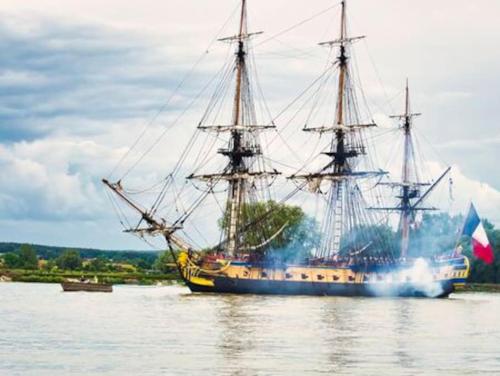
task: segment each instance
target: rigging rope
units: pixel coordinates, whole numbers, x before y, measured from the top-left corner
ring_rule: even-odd
[[[306,19],[301,21],[296,24],[277,33],[257,44],[254,46],[256,47],[260,46],[281,36],[307,23],[321,16],[335,8],[339,6],[341,4],[339,3],[336,4],[331,6],[317,13]]]
[[[132,145],[119,161],[109,174],[107,178],[111,179],[111,176],[115,173],[125,160],[136,147],[145,135],[150,127],[169,105],[172,100],[180,89],[194,73],[205,57],[209,54],[212,47],[217,41],[224,30],[239,8],[239,3],[237,5],[226,20],[223,25],[212,39],[203,53],[196,61],[184,76],[169,97],[166,102],[147,124]],[[120,180],[126,177],[129,172],[127,172]],[[138,163],[136,163],[133,168],[135,168]],[[172,126],[174,126],[176,122],[173,123]]]

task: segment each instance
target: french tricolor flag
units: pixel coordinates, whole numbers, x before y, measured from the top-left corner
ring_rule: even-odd
[[[483,261],[487,264],[493,263],[494,259],[494,255],[492,247],[489,241],[486,233],[482,223],[473,204],[471,204],[469,212],[465,221],[463,232],[462,234],[465,235],[470,236],[472,239],[473,252],[475,256]]]

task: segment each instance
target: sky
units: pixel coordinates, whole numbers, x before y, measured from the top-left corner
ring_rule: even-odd
[[[194,130],[203,110],[202,104],[193,105],[180,121],[174,122],[227,58],[227,47],[214,42],[215,38],[234,34],[238,0],[201,1],[197,0],[128,0],[34,0],[12,1],[0,0],[0,88],[0,240],[54,245],[119,249],[148,249],[142,241],[121,232],[121,227],[100,181],[102,177],[122,176],[149,146],[154,145],[154,156],[141,160],[130,179],[133,185],[167,175]],[[453,167],[455,211],[465,211],[468,201],[473,200],[482,216],[500,225],[500,177],[494,164],[500,156],[500,130],[498,122],[500,75],[500,25],[497,21],[500,5],[497,0],[420,0],[350,0],[349,5],[349,28],[355,34],[369,37],[357,45],[356,62],[371,113],[388,127],[387,115],[400,112],[403,105],[402,88],[407,77],[410,81],[413,109],[424,114],[416,123],[416,131],[429,146],[427,168],[437,173],[449,165]],[[324,69],[327,53],[316,43],[335,38],[338,27],[338,1],[248,0],[251,30],[266,32],[255,43],[255,57],[260,80],[271,114],[277,114]],[[146,126],[147,131],[140,145],[113,171]],[[320,13],[321,15],[285,33],[288,28]],[[190,78],[176,91],[186,74]],[[203,91],[200,102],[210,94]]]

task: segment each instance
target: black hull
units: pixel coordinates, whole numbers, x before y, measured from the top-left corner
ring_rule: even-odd
[[[454,290],[453,280],[448,280],[434,283],[431,289],[426,286],[418,286],[406,283],[383,286],[375,284],[365,283],[323,283],[267,280],[253,280],[235,279],[223,277],[218,277],[214,279],[214,286],[205,286],[194,284],[186,280],[186,282],[191,291],[197,293],[253,294],[268,295],[300,295],[313,296],[376,297],[386,296],[391,297],[423,297],[444,298],[449,296]]]

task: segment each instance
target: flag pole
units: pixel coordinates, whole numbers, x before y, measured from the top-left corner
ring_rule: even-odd
[[[463,235],[463,233],[465,229],[466,222],[468,218],[470,213],[473,206],[472,200],[470,200],[470,204],[468,206],[468,211],[465,217],[464,217],[462,225],[460,231],[459,231],[456,244],[453,250],[453,254],[454,254],[456,250],[461,244],[461,239]]]

